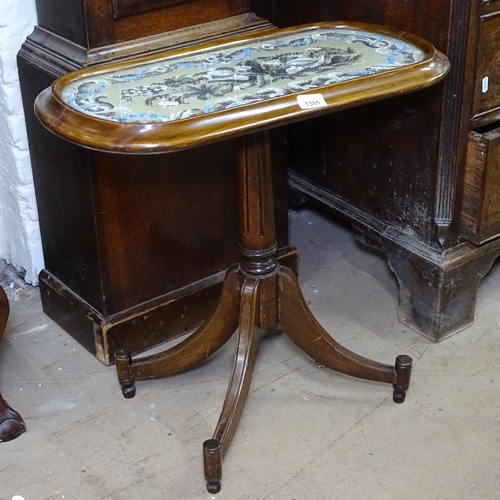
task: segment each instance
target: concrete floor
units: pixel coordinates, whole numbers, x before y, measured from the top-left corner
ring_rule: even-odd
[[[193,500],[215,498],[222,500],[355,500],[493,500],[500,499],[500,307],[500,266],[499,262],[482,283],[477,303],[476,320],[472,327],[440,344],[433,344],[397,321],[397,284],[383,257],[359,245],[346,227],[307,210],[291,213],[292,239],[302,253],[301,278],[304,293],[319,321],[345,346],[358,353],[392,365],[397,354],[410,354],[415,360],[411,387],[404,405],[394,405],[390,386],[350,378],[317,367],[282,335],[270,334],[263,340],[250,395],[240,426],[225,460],[222,492],[216,496],[206,493],[202,471],[201,445],[213,432],[224,397],[234,341],[200,368],[171,378],[139,383],[136,399],[126,400],[121,396],[113,367],[104,367],[42,313],[37,288],[14,286],[8,289],[12,312],[1,348],[1,394],[24,417],[29,431],[13,442],[0,444],[0,500],[33,500]]]

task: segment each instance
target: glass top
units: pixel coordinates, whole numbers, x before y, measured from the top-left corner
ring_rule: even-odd
[[[81,112],[104,120],[129,123],[157,123],[183,119],[233,108],[292,94],[316,89],[339,82],[395,69],[422,61],[426,55],[419,47],[392,36],[351,27],[335,26],[330,28],[307,28],[294,30],[292,34],[276,34],[249,41],[232,43],[224,46],[174,56],[166,54],[153,60],[129,65],[125,68],[103,71],[91,77],[80,77],[70,82],[62,91],[61,96],[67,105]]]

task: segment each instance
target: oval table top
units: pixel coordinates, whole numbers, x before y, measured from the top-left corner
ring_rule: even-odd
[[[57,79],[50,88],[41,93],[35,103],[35,112],[43,124],[54,133],[72,142],[96,150],[139,154],[175,151],[274,127],[424,88],[440,81],[450,69],[448,59],[428,42],[414,35],[383,27],[358,23],[319,23],[277,30],[267,35],[249,34],[117,63],[72,72]]]

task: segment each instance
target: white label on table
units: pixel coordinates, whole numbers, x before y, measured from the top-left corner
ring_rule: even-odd
[[[326,107],[327,104],[323,97],[319,92],[315,94],[299,95],[298,94],[297,99],[298,104],[301,109],[310,109],[322,107]]]
[[[488,91],[489,85],[489,76],[488,78],[487,76],[482,79],[482,92],[485,93]]]

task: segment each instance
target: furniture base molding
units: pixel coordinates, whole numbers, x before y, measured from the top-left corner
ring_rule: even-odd
[[[213,275],[166,294],[111,315],[105,315],[93,307],[75,292],[46,270],[40,272],[40,286],[43,310],[49,317],[103,364],[111,366],[114,362],[114,352],[125,345],[134,355],[142,353],[159,345],[179,337],[197,328],[213,313],[221,287],[225,271]],[[295,247],[287,246],[278,249],[278,260],[296,271],[298,267],[298,256]]]
[[[359,242],[383,252],[399,284],[399,321],[432,341],[439,342],[469,327],[473,323],[477,291],[483,278],[491,268],[495,260],[500,254],[500,238],[480,246],[465,242],[444,250],[425,244],[409,233],[391,226],[350,205],[330,192],[293,173],[290,173],[291,200],[295,205],[307,201],[346,220],[354,226]]]
[[[55,78],[67,72],[100,64],[114,62],[144,55],[151,55],[158,52],[190,45],[194,43],[205,43],[236,34],[250,33],[254,31],[272,31],[276,29],[270,22],[251,13],[226,18],[223,22],[219,21],[208,22],[200,25],[179,29],[168,34],[162,33],[125,42],[114,43],[103,47],[89,48],[80,45],[57,34],[41,26],[36,26],[21,48],[20,55],[34,66],[40,68]]]

